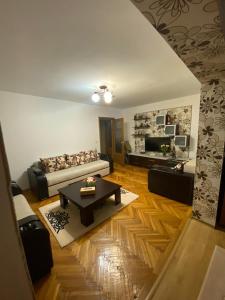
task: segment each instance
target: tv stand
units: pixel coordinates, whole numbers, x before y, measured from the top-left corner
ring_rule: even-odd
[[[129,153],[128,156],[128,160],[129,164],[141,167],[150,168],[154,165],[156,164],[158,165],[171,166],[171,167],[175,166],[178,162],[179,161],[175,160],[168,156],[164,157],[156,154],[152,154],[144,153],[146,154],[134,153]]]

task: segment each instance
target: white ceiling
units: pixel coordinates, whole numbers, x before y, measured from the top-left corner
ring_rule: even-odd
[[[91,103],[91,95],[100,84],[108,84],[112,89],[115,96],[112,105],[116,107],[127,107],[199,93],[200,84],[197,80],[151,25],[129,0],[11,0],[0,0],[0,89],[21,93],[68,100],[85,103]]]

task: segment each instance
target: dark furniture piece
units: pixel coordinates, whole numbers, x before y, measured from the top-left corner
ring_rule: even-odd
[[[96,191],[95,195],[91,195],[81,196],[80,193],[80,188],[82,185],[82,181],[77,182],[59,190],[60,199],[61,207],[65,208],[68,203],[68,200],[78,207],[80,211],[80,216],[81,222],[84,226],[88,226],[94,222],[94,218],[93,211],[95,207],[101,203],[106,199],[115,193],[115,205],[121,203],[120,185],[110,182],[96,176]]]
[[[39,200],[49,198],[48,185],[46,177],[44,172],[41,167],[40,162],[36,162],[27,170],[29,181],[30,187],[32,191],[36,196]],[[110,155],[104,154],[99,153],[99,158],[102,160],[108,161],[109,163],[110,173],[113,172],[113,161]]]
[[[20,232],[25,254],[28,267],[31,278],[33,282],[39,279],[43,276],[49,273],[53,264],[52,252],[51,247],[49,233],[43,224],[35,214],[24,217],[23,219],[17,220]],[[22,191],[18,185],[14,182],[12,182],[11,187],[13,196],[17,195],[22,194]]]
[[[194,178],[194,174],[185,172],[183,173],[176,171],[166,166],[155,165],[149,170],[148,175],[148,187],[149,191],[183,203],[188,205],[192,205],[193,197]]]
[[[220,186],[219,201],[217,215],[217,221],[216,225],[219,227],[223,227],[224,230],[225,226],[225,147],[224,149],[224,155],[222,169],[221,181]]]
[[[129,164],[142,167],[149,168],[156,164],[159,165],[170,166],[174,166],[178,163],[177,162],[176,160],[172,160],[168,158],[156,158],[143,155],[141,155],[129,154]]]

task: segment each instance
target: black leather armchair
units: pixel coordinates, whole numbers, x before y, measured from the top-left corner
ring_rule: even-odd
[[[39,279],[43,276],[49,273],[53,264],[52,252],[51,248],[49,232],[48,231],[43,224],[39,219],[36,214],[31,214],[21,219],[17,220],[26,258],[27,263],[29,271],[32,281],[35,281]],[[23,192],[18,185],[14,182],[11,183],[11,188],[13,196],[19,195]],[[19,199],[15,199],[14,201],[19,201]]]

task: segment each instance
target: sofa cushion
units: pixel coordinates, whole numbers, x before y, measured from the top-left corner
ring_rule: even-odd
[[[79,153],[77,153],[75,154],[67,155],[67,162],[70,167],[75,166],[77,166],[81,164],[81,158]]]
[[[54,172],[58,170],[65,169],[69,167],[69,166],[66,160],[66,155],[63,155],[54,157],[46,158],[42,158],[40,159],[41,165],[42,168],[45,173],[49,173]]]
[[[102,169],[109,168],[109,161],[97,160],[98,161],[90,162],[90,163],[72,167],[67,169],[62,170],[53,172],[54,173],[47,173],[46,176],[48,184],[48,186],[54,185],[62,182],[70,180],[74,178],[82,176],[86,174],[87,174],[88,177],[88,174]]]
[[[25,198],[23,194],[20,194],[13,197],[13,201],[16,214],[17,221],[18,221],[31,215],[35,215],[35,214],[28,203],[26,198]]]
[[[85,164],[90,162],[95,161],[99,159],[99,156],[97,150],[89,150],[87,151],[82,151],[78,153],[69,155],[66,156],[67,164],[68,162],[69,166],[76,166]]]
[[[56,171],[59,170],[65,169],[70,167],[68,163],[67,164],[66,155],[60,155],[62,156],[57,156],[56,159],[57,160],[56,169],[55,169]]]

